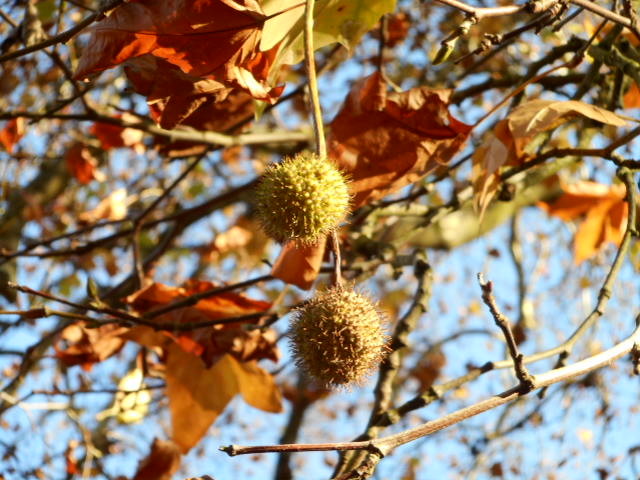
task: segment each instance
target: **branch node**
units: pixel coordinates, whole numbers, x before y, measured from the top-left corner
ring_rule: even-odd
[[[237,445],[231,445],[219,447],[219,450],[225,453],[229,456],[232,457],[237,455],[236,446]]]

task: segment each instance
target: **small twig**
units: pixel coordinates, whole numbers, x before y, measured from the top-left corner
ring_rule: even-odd
[[[329,242],[334,261],[333,282],[338,287],[342,286],[343,282],[341,259],[340,243],[338,237],[337,231],[333,230],[330,235],[330,242]]]
[[[508,319],[498,308],[493,292],[493,287],[492,282],[486,282],[481,272],[478,275],[478,281],[482,291],[482,299],[489,309],[493,317],[496,324],[502,331],[506,341],[510,355],[514,363],[514,368],[516,376],[520,382],[523,393],[530,391],[534,388],[534,383],[533,378],[524,364],[524,355],[520,353]]]
[[[8,282],[8,287],[15,290],[31,295],[33,295],[60,303],[81,310],[87,310],[110,315],[119,319],[131,321],[138,321],[139,318],[124,311],[107,307],[99,307],[92,305],[85,305],[76,303],[64,298],[59,297],[47,292],[44,292],[30,288],[31,287],[16,284],[12,282]]]

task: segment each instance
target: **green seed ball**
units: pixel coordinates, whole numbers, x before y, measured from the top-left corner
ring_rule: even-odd
[[[339,287],[334,287],[312,299],[302,307],[296,310],[292,319],[289,334],[292,352],[298,366],[311,377],[324,386],[344,386],[361,384],[382,359],[387,349],[382,316],[369,298],[357,292]]]
[[[311,244],[332,231],[344,220],[348,212],[350,197],[346,178],[331,161],[310,153],[301,153],[278,164],[268,167],[264,173],[256,191],[257,202],[256,211],[266,234],[280,242],[295,240],[303,244]]]

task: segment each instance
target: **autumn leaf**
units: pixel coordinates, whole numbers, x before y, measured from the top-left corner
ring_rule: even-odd
[[[365,33],[372,29],[382,16],[393,11],[397,0],[319,0],[315,2],[314,15],[314,48],[318,49],[337,42],[350,49],[356,45]],[[285,12],[270,18],[265,22],[260,47],[263,51],[271,49],[277,45],[281,46],[277,64],[295,64],[301,61],[304,57],[303,26],[304,2],[297,0],[266,0],[263,5],[266,14],[271,15],[278,12]]]
[[[578,101],[558,101],[535,99],[522,104],[509,113],[507,117],[499,122],[486,137],[484,142],[475,152],[472,159],[473,166],[471,179],[475,195],[475,207],[482,215],[496,193],[500,183],[499,172],[503,166],[521,164],[527,161],[526,147],[534,137],[540,133],[553,129],[575,117],[580,117],[593,120],[608,125],[619,127],[627,125],[627,119],[605,109]]]
[[[140,462],[136,473],[132,480],[171,480],[172,476],[178,469],[180,465],[180,451],[174,442],[165,440],[156,439],[152,443],[150,452],[147,457]]]
[[[105,325],[98,328],[87,328],[84,323],[80,322],[68,326],[63,330],[58,341],[54,345],[56,356],[67,368],[76,365],[81,365],[83,369],[89,371],[95,363],[101,362],[119,352],[126,341],[120,336],[128,329],[114,325]]]
[[[236,126],[241,125],[248,119],[253,118],[255,107],[254,99],[248,94],[240,90],[234,90],[223,100],[218,100],[205,95],[205,102],[199,102],[196,95],[193,99],[198,106],[187,116],[183,118],[174,115],[161,105],[167,106],[167,102],[178,102],[178,96],[183,95],[183,89],[172,92],[168,91],[167,96],[149,107],[155,120],[161,125],[167,124],[172,128],[179,119],[180,126],[191,127],[200,131],[210,131],[230,133],[238,133],[241,129]],[[155,143],[162,153],[171,157],[201,154],[207,150],[210,146],[184,141],[173,142],[168,139],[157,137]]]
[[[168,346],[166,370],[167,390],[172,420],[172,438],[184,454],[198,443],[235,394],[241,394],[247,403],[262,410],[270,412],[280,412],[282,408],[281,395],[271,376],[254,362],[244,363],[239,362],[230,355],[224,355],[208,369],[198,356],[185,352],[177,344]]]
[[[451,91],[419,87],[400,93],[387,93],[387,87],[379,73],[375,73],[357,84],[347,98],[341,110],[331,124],[331,132],[328,139],[331,158],[350,176],[354,208],[381,198],[419,180],[448,162],[463,146],[472,127],[455,119],[448,111],[448,103]]]
[[[564,193],[553,203],[541,203],[540,206],[551,215],[556,216],[565,221],[571,221],[583,217],[575,235],[574,244],[574,260],[577,265],[596,254],[603,246],[609,243],[619,245],[622,240],[628,219],[628,205],[625,200],[625,187],[621,185],[606,185],[589,181],[582,181],[572,184],[563,186]]]
[[[123,188],[115,190],[105,198],[94,208],[78,215],[78,221],[84,224],[93,223],[99,220],[120,220],[126,218],[128,208],[127,205],[127,191]]]
[[[284,245],[272,269],[271,275],[285,282],[306,290],[312,286],[320,270],[324,256],[327,240],[324,236],[318,243],[310,245],[299,245],[294,242],[290,242]]]
[[[280,95],[282,88],[271,88],[266,82],[278,47],[266,52],[258,51],[262,25],[266,17],[255,0],[178,0],[174,2],[157,2],[150,0],[140,0],[126,3],[112,11],[109,16],[94,26],[88,45],[81,56],[75,76],[81,79],[127,61],[128,74],[138,92],[144,94],[145,87],[140,84],[146,77],[149,100],[151,105],[163,98],[166,119],[160,122],[164,128],[171,128],[195,110],[208,97],[222,102],[234,87],[245,91],[255,98],[273,102]]]
[[[250,320],[246,320],[203,327],[181,332],[155,331],[148,327],[136,327],[127,334],[127,338],[148,346],[157,346],[166,347],[168,341],[177,343],[184,351],[200,357],[208,367],[216,362],[220,356],[229,353],[242,361],[255,360],[265,358],[278,361],[280,354],[275,344],[276,338],[272,330],[245,330],[242,325]],[[199,300],[195,305],[182,307],[153,318],[160,325],[183,325],[217,320],[266,311],[271,307],[271,303],[252,299],[246,296],[232,292],[225,292]],[[183,287],[175,287],[154,283],[127,297],[125,301],[140,314],[153,311],[195,294],[216,288],[213,283],[204,281],[190,281]]]
[[[623,105],[625,109],[630,108],[640,108],[640,88],[636,82],[632,82],[629,88],[623,97]]]
[[[21,117],[15,118],[8,121],[0,131],[0,144],[2,144],[5,150],[10,153],[13,153],[15,146],[25,133],[25,119]]]
[[[67,168],[80,184],[89,184],[93,179],[100,181],[104,180],[104,174],[97,169],[97,159],[91,153],[88,147],[82,143],[76,142],[69,147],[65,153],[64,157]]]
[[[120,126],[108,123],[96,122],[89,129],[90,133],[96,136],[100,142],[103,150],[107,151],[116,148],[128,147],[133,149],[138,153],[144,153],[144,146],[142,142],[144,133],[140,130]],[[126,112],[115,116],[115,118],[121,119],[126,122],[136,122],[139,118]]]

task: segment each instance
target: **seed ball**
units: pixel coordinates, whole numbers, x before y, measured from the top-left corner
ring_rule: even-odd
[[[350,198],[346,178],[333,163],[327,159],[308,152],[296,155],[266,169],[256,191],[257,202],[256,207],[257,215],[267,235],[282,243],[289,240],[294,240],[302,244],[311,244],[335,229],[348,213]]]
[[[292,352],[298,366],[323,386],[347,386],[351,384],[361,384],[382,359],[386,351],[386,336],[381,315],[370,299],[360,293],[340,287],[334,287],[320,294],[295,311],[291,324],[289,334]]]

